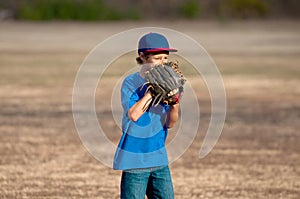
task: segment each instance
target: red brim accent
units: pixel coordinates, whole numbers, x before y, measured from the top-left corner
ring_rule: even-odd
[[[179,51],[177,49],[167,48],[158,48],[154,49],[150,49],[145,51],[148,52],[157,52],[164,51],[175,52]]]

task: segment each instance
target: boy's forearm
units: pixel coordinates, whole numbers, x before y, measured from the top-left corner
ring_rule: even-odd
[[[142,98],[131,107],[128,111],[128,117],[133,121],[137,121],[141,116],[148,108],[152,100],[152,97],[150,92],[149,92],[145,94],[143,98]],[[167,128],[171,128],[174,126],[178,119],[179,111],[179,104],[174,104],[176,105],[171,105],[169,110],[167,114],[167,118],[166,125]]]
[[[150,104],[152,100],[152,97],[150,92],[149,92],[145,94],[143,98],[142,98],[131,107],[128,111],[128,117],[133,121],[137,121],[145,111],[146,111]]]
[[[172,128],[174,126],[178,119],[179,115],[179,104],[174,104],[176,105],[171,105],[169,110],[168,113],[167,118],[167,122],[166,124],[167,128]]]

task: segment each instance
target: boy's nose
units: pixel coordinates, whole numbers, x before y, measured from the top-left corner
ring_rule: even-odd
[[[164,59],[162,61],[161,59],[161,64],[164,64],[168,62],[166,61],[168,60]]]

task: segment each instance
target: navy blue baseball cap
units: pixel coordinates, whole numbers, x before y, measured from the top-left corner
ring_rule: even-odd
[[[172,52],[177,52],[177,50],[173,48],[170,48],[169,45],[168,41],[165,36],[162,35],[157,33],[151,33],[153,32],[149,33],[140,38],[138,45],[138,54],[140,54],[140,52],[150,52],[148,53],[155,52],[165,51]]]

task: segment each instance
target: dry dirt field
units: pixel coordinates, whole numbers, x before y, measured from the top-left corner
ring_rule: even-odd
[[[215,61],[222,75],[227,95],[227,115],[223,131],[218,142],[211,153],[203,159],[199,159],[199,150],[210,119],[210,99],[204,84],[195,88],[201,108],[201,119],[198,134],[191,146],[178,160],[171,164],[171,168],[176,198],[184,199],[213,198],[230,199],[235,198],[248,199],[267,198],[274,199],[300,198],[300,49],[300,27],[298,21],[228,22],[182,22],[163,22],[69,23],[52,22],[44,23],[0,22],[0,29],[0,152],[0,198],[119,198],[119,189],[120,173],[105,166],[90,155],[81,143],[74,124],[72,113],[72,91],[76,73],[85,57],[97,44],[113,34],[136,27],[153,26],[169,28],[185,33],[203,45]],[[110,119],[110,109],[98,100],[97,112],[102,125],[112,133],[107,136],[116,144],[120,132],[114,121]],[[108,86],[119,78],[116,74],[102,79]],[[103,91],[109,100],[111,87],[107,86]],[[192,76],[188,78],[191,83],[198,81]]]

